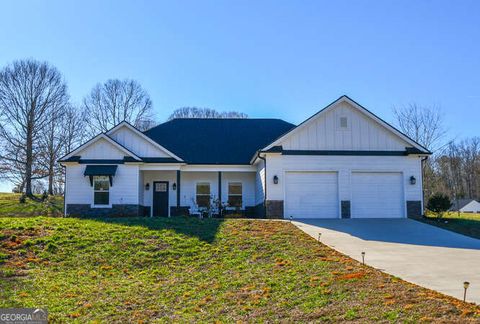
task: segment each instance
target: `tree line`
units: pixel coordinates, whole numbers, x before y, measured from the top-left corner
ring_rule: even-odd
[[[111,128],[122,121],[127,121],[142,131],[159,124],[155,118],[152,101],[148,93],[137,81],[128,79],[123,80],[113,79],[95,85],[79,104],[73,103],[69,94],[66,80],[57,68],[48,63],[30,59],[16,61],[3,67],[0,71],[0,180],[8,181],[14,184],[14,191],[25,193],[28,198],[36,199],[33,193],[59,194],[63,192],[64,178],[63,168],[58,164],[57,160],[90,138]],[[174,111],[168,119],[179,118],[247,118],[246,114],[235,112],[219,112],[210,108],[184,107]]]
[[[453,201],[466,198],[480,200],[480,137],[475,137],[460,139],[449,139],[447,129],[444,122],[444,116],[438,106],[427,107],[411,104],[393,110],[397,125],[401,131],[431,151],[432,155],[423,163],[424,185],[424,194],[426,202],[431,197],[438,194],[446,195]]]

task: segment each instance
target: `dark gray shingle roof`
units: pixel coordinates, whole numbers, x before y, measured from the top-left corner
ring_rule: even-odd
[[[279,119],[198,119],[186,118],[184,119],[175,119],[159,125],[143,133],[190,164],[248,164],[256,152],[296,126]]]

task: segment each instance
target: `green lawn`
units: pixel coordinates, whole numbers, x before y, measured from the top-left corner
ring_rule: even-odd
[[[429,214],[427,218],[419,219],[422,221],[431,225],[437,226],[449,230],[465,235],[480,239],[480,214],[474,213],[460,213],[460,215],[457,213],[447,213],[441,219],[437,219],[434,215]]]
[[[209,219],[202,220],[181,218],[167,219],[136,218],[126,219],[84,219],[38,217],[34,218],[0,218],[0,307],[47,307],[53,322],[223,322],[244,321],[248,322],[360,321],[408,322],[429,321],[464,322],[480,320],[480,311],[478,307],[405,282],[359,263],[338,253],[314,240],[287,222],[231,219],[227,220]]]
[[[49,197],[47,201],[43,202],[26,199],[25,203],[19,203],[20,194],[6,193],[0,193],[0,217],[17,217],[40,216],[59,216],[63,215],[63,196],[57,196]]]

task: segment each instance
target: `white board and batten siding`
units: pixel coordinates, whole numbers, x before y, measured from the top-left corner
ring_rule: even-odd
[[[98,140],[81,150],[77,155],[81,156],[82,159],[110,159],[108,160],[117,159],[123,159],[126,154],[125,152],[116,147],[106,140],[102,138],[98,139]]]
[[[121,127],[108,135],[116,141],[138,156],[145,157],[171,157],[170,155],[161,149],[157,146],[149,142],[139,134],[126,127]]]
[[[406,200],[423,201],[422,188],[421,158],[417,156],[391,156],[385,155],[371,156],[359,154],[355,155],[283,155],[267,153],[267,179],[268,185],[267,200],[284,200],[284,217],[292,216],[302,218],[341,218],[341,201],[350,201],[350,217],[355,218],[389,217],[394,218],[406,217]],[[284,150],[319,151],[402,151],[413,145],[348,101],[341,101],[307,121],[275,144],[281,145]],[[409,180],[412,175],[417,179],[416,185],[411,185]],[[272,180],[275,175],[279,178],[279,184],[273,184]]]
[[[280,143],[285,150],[370,150],[403,151],[409,144],[375,121],[358,110],[347,102],[341,102],[335,108],[324,113],[311,120],[306,122],[304,126],[293,132]],[[341,127],[341,119],[346,117],[346,127]]]

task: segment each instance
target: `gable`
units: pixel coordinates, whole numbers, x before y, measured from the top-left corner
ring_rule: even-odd
[[[279,143],[285,150],[367,150],[404,151],[406,146],[412,146],[375,121],[362,113],[346,101],[342,101],[324,113],[319,115],[311,120],[300,130],[289,136]]]
[[[134,153],[139,156],[144,157],[173,157],[165,151],[156,146],[148,141],[136,132],[132,130],[127,127],[121,127],[108,134],[109,136],[126,148]]]
[[[106,134],[114,139],[137,155],[148,158],[167,158],[179,161],[184,161],[179,156],[173,153],[162,145],[152,139],[144,133],[143,133],[127,122],[123,121],[107,132]]]
[[[108,136],[103,133],[96,136],[59,159],[59,162],[76,162],[79,158],[88,159],[115,159],[115,160],[128,158],[132,161],[138,161],[142,160],[138,156],[121,145]]]
[[[100,137],[99,139],[87,146],[80,150],[75,154],[79,156],[83,159],[123,159],[126,153],[105,139]]]
[[[467,211],[473,211],[475,212],[480,211],[480,203],[474,200],[472,200],[464,206],[459,209]]]
[[[409,150],[418,154],[431,154],[425,148],[346,96],[342,96],[334,102],[323,109],[263,149],[265,151],[271,150],[278,146],[285,150],[351,151],[403,151]]]

